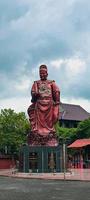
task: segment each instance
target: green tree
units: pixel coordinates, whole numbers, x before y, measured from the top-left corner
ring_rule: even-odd
[[[68,139],[70,143],[76,140],[77,138],[77,128],[65,128],[60,126],[59,121],[58,124],[57,122],[55,126],[56,132],[59,138],[61,138],[65,140]]]
[[[26,142],[26,136],[30,128],[30,126],[27,118],[26,117],[24,112],[17,113],[13,111],[15,110],[9,109],[3,109],[5,110],[1,110],[0,119],[0,148],[1,152],[3,152],[6,146],[8,150],[8,153],[12,153],[13,154],[14,152],[18,152],[18,151],[20,147],[20,145],[21,145]]]
[[[83,121],[78,124],[77,128],[65,128],[61,127],[59,123],[57,123],[55,127],[56,129],[57,135],[60,137],[58,138],[62,137],[63,139],[67,139],[67,138],[69,139],[71,143],[77,139],[90,138],[90,118],[88,119],[87,119]]]
[[[90,118],[85,120],[81,122],[80,122],[77,128],[77,138],[82,138],[80,139],[85,138],[90,138]]]

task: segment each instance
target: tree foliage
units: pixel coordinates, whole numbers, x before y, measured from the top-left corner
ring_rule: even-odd
[[[29,123],[26,117],[24,112],[17,113],[13,111],[15,110],[9,109],[3,109],[5,110],[1,110],[0,117],[0,149],[2,153],[5,149],[6,146],[8,150],[8,153],[12,153],[17,152],[20,147],[20,145],[26,142],[26,138],[27,132],[28,132],[30,128]]]
[[[24,112],[17,113],[13,111],[15,110],[9,109],[3,109],[5,110],[1,110],[0,117],[0,153],[5,152],[5,150],[6,146],[9,154],[13,154],[19,150],[20,146],[24,143],[26,143],[26,136],[30,129],[30,125],[28,120]],[[56,123],[55,127],[56,131],[57,134],[59,138],[63,138],[65,140],[69,139],[70,143],[71,143],[77,139],[86,138],[90,138],[90,118],[86,120],[79,123],[77,128],[65,128],[61,127],[59,123]]]
[[[77,138],[82,138],[80,139],[85,138],[90,138],[90,118],[85,120],[81,122],[80,122],[77,128]]]
[[[59,123],[57,123],[55,127],[57,135],[58,135],[58,137],[63,139],[64,140],[69,140],[67,141],[72,142],[77,139],[77,128],[65,128],[61,127]]]
[[[60,127],[60,125],[58,122],[55,127],[56,129],[57,134],[59,137],[60,138],[62,137],[64,140],[69,139],[70,143],[71,143],[77,139],[90,138],[90,118],[88,119],[87,119],[83,121],[78,124],[77,128],[66,128]]]

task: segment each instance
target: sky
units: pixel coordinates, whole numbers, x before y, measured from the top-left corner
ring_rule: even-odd
[[[86,111],[90,112],[90,1],[88,0],[43,0],[45,1],[39,0],[4,0],[0,2],[0,110],[5,108],[9,108],[14,109],[17,113],[22,111],[27,112],[27,109],[31,103],[31,87],[34,80],[39,80],[39,66],[42,64],[46,64],[48,67],[48,79],[55,80],[60,89],[61,94],[60,96],[61,102],[66,103],[76,104],[82,106]]]

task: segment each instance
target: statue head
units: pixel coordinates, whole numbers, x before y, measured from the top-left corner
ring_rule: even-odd
[[[46,80],[48,75],[47,66],[43,64],[43,65],[40,66],[39,71],[40,76],[41,80]]]

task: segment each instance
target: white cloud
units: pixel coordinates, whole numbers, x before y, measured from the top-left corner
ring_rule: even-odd
[[[30,18],[31,14],[30,11],[28,11],[24,14],[26,15],[21,16],[17,19],[14,19],[10,21],[10,26],[12,31],[16,31],[15,30],[17,31],[18,28],[18,31],[24,31],[25,32],[26,27],[28,30],[30,26],[28,26],[29,22],[31,25],[30,21],[31,23],[31,16]]]
[[[14,85],[15,89],[19,90],[20,91],[21,91],[29,89],[29,88],[31,84],[31,80],[29,79],[25,76],[23,76],[19,81],[19,82]]]
[[[57,59],[59,60],[55,60],[51,61],[50,65],[52,66],[50,67],[53,67],[57,69],[60,69],[62,65],[64,62],[64,60],[62,59]]]
[[[17,98],[9,98],[0,100],[0,111],[2,109],[6,109],[4,108],[9,109],[10,108],[16,111],[16,112],[20,112],[25,111],[23,112],[27,113],[27,110],[29,106],[31,103],[31,96],[30,98],[28,97],[24,97],[20,98],[16,97]]]
[[[66,58],[62,59],[53,60],[50,62],[50,66],[56,68],[56,69],[60,69],[64,67],[65,67],[67,76],[68,74],[72,76],[74,75],[75,76],[79,75],[85,72],[86,68],[86,64],[85,60],[84,60],[77,56],[72,56],[74,57],[69,57],[68,59],[64,59]]]
[[[0,69],[1,73],[0,77],[1,81],[0,86],[0,97],[3,98],[14,97],[18,98],[21,96],[27,96],[29,88],[32,85],[33,81],[39,79],[38,66],[43,63],[47,64],[50,71],[49,75],[51,79],[55,79],[58,84],[61,88],[64,97],[70,97],[77,98],[90,99],[90,80],[89,76],[90,72],[90,25],[89,21],[90,17],[90,4],[89,0],[83,1],[85,0],[48,0],[43,1],[41,0],[19,0],[14,1],[10,0],[4,0],[1,2],[0,0],[0,48]]]
[[[66,72],[73,76],[73,75],[76,76],[81,74],[85,72],[86,68],[86,64],[85,61],[77,57],[73,57],[69,59],[67,59],[65,60],[66,68]]]

